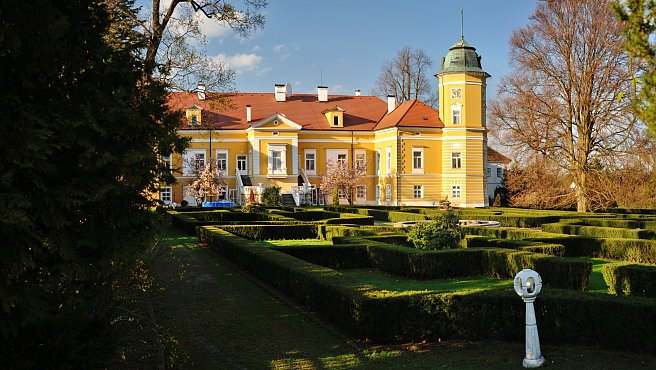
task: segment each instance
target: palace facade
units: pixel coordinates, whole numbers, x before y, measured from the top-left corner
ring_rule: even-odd
[[[263,187],[276,186],[297,204],[322,203],[315,195],[321,175],[326,173],[328,160],[345,161],[351,166],[366,166],[366,177],[356,193],[356,203],[372,205],[414,205],[431,206],[446,198],[456,207],[478,207],[488,205],[487,182],[486,89],[486,79],[490,76],[481,67],[480,56],[463,38],[450,48],[437,73],[440,102],[438,111],[418,100],[412,100],[397,104],[395,96],[388,96],[386,102],[374,96],[362,96],[358,90],[352,95],[331,95],[327,86],[318,86],[316,94],[293,94],[289,85],[275,85],[273,93],[238,93],[217,95],[206,91],[201,84],[196,93],[177,92],[170,95],[170,108],[186,111],[179,133],[192,141],[185,154],[167,159],[178,181],[174,186],[161,188],[160,199],[167,203],[195,202],[184,189],[193,179],[192,163],[201,166],[208,161],[215,161],[226,182],[225,198],[241,204],[253,192],[259,192]]]

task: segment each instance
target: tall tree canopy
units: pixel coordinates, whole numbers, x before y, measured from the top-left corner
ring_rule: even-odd
[[[146,64],[156,63],[158,68],[153,71],[173,88],[188,91],[195,88],[198,82],[203,82],[209,91],[229,91],[234,79],[234,72],[227,67],[223,61],[214,59],[206,55],[205,48],[208,41],[201,29],[201,22],[214,22],[216,26],[232,29],[240,36],[245,37],[264,25],[265,19],[260,12],[267,4],[267,0],[157,0],[143,1],[151,5],[142,7],[138,13],[133,9],[135,1],[105,0],[112,8],[123,13],[127,24],[144,35],[147,40],[146,50],[144,56]]]
[[[0,58],[3,68],[0,78],[0,123],[2,130],[0,137],[0,230],[2,237],[0,259],[0,368],[100,368],[107,348],[109,323],[118,293],[144,250],[153,244],[152,194],[157,191],[161,169],[158,156],[183,151],[185,142],[175,134],[181,115],[167,111],[165,86],[157,81],[143,78],[147,68],[141,57],[147,42],[129,29],[112,22],[118,20],[102,0],[5,0],[0,11]]]
[[[433,64],[433,60],[424,50],[420,49],[414,50],[407,46],[397,52],[397,56],[393,59],[385,61],[381,67],[381,71],[376,81],[372,94],[383,97],[390,95],[396,96],[398,102],[401,103],[407,100],[418,99],[434,107],[437,102],[436,94],[431,87],[430,78],[430,74]]]
[[[625,47],[633,57],[638,58],[645,67],[636,85],[639,91],[635,100],[635,106],[638,117],[649,126],[652,136],[656,136],[656,44],[654,40],[656,36],[656,0],[616,0],[612,4],[615,11],[619,18],[625,22],[625,34],[626,38]]]
[[[500,142],[512,146],[516,151],[524,154],[524,160],[535,158],[545,159],[571,177],[579,211],[588,211],[591,194],[590,179],[594,170],[592,163],[604,165],[613,162],[614,158],[629,148],[636,133],[636,120],[632,114],[630,88],[634,65],[623,48],[622,24],[614,17],[607,1],[589,0],[556,0],[539,3],[527,26],[514,31],[510,40],[513,71],[500,81],[498,98],[490,106],[490,127]]]

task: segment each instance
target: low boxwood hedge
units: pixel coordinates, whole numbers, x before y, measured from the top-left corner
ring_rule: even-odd
[[[590,226],[579,225],[567,223],[551,223],[542,225],[542,230],[546,232],[565,234],[603,238],[615,238],[638,239],[656,239],[656,232],[651,230],[618,228],[614,227]]]
[[[360,245],[341,245],[339,246],[295,246],[273,247],[272,249],[276,250],[303,260],[312,263],[333,269],[352,269],[372,267],[371,261],[365,248]]]
[[[334,270],[316,265],[262,246],[213,227],[201,227],[199,231],[201,239],[242,268],[289,294],[335,324],[340,325],[354,336],[375,341],[400,343],[442,339],[477,339],[524,340],[524,304],[511,289],[473,292],[438,293],[424,292],[396,292],[383,291],[345,276]],[[656,302],[651,299],[618,297],[547,288],[538,296],[535,307],[542,342],[548,344],[563,344],[576,343],[656,353],[656,337],[652,333],[656,323]]]
[[[317,225],[313,224],[300,224],[298,225],[219,225],[219,227],[233,234],[252,240],[266,240],[289,239],[317,239]]]
[[[654,298],[656,297],[656,266],[651,266],[631,264],[607,264],[602,267],[602,272],[605,280],[609,288],[610,293],[620,295],[630,295]]]

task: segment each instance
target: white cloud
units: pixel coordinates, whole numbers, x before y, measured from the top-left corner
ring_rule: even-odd
[[[255,72],[256,76],[260,76],[259,77],[268,75],[268,73],[274,68],[270,67],[263,67],[265,68],[260,68]]]
[[[234,70],[238,73],[242,73],[242,72],[258,70],[263,59],[262,57],[254,53],[248,54],[240,53],[228,56],[224,54],[220,54],[214,57],[214,58],[219,60],[223,62],[225,66]]]
[[[273,50],[275,52],[280,52],[285,48],[285,44],[280,44],[275,46],[274,45]]]
[[[208,39],[224,37],[231,33],[230,27],[224,23],[220,23],[213,19],[208,18],[201,13],[203,12],[197,12],[194,16],[198,20],[199,29]]]
[[[284,61],[288,59],[291,55],[292,54],[288,53],[286,54],[281,56],[280,59],[282,61]]]
[[[251,51],[254,52],[260,51],[261,49],[261,47],[257,45],[253,47]]]

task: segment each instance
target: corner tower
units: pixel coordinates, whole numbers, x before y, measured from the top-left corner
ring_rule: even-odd
[[[480,207],[488,205],[488,198],[486,194],[486,149],[487,145],[486,126],[486,80],[491,76],[481,68],[481,56],[476,53],[476,49],[462,38],[450,48],[443,60],[439,72],[435,75],[438,79],[439,111],[444,125],[442,143],[442,194],[448,198],[454,206]]]

